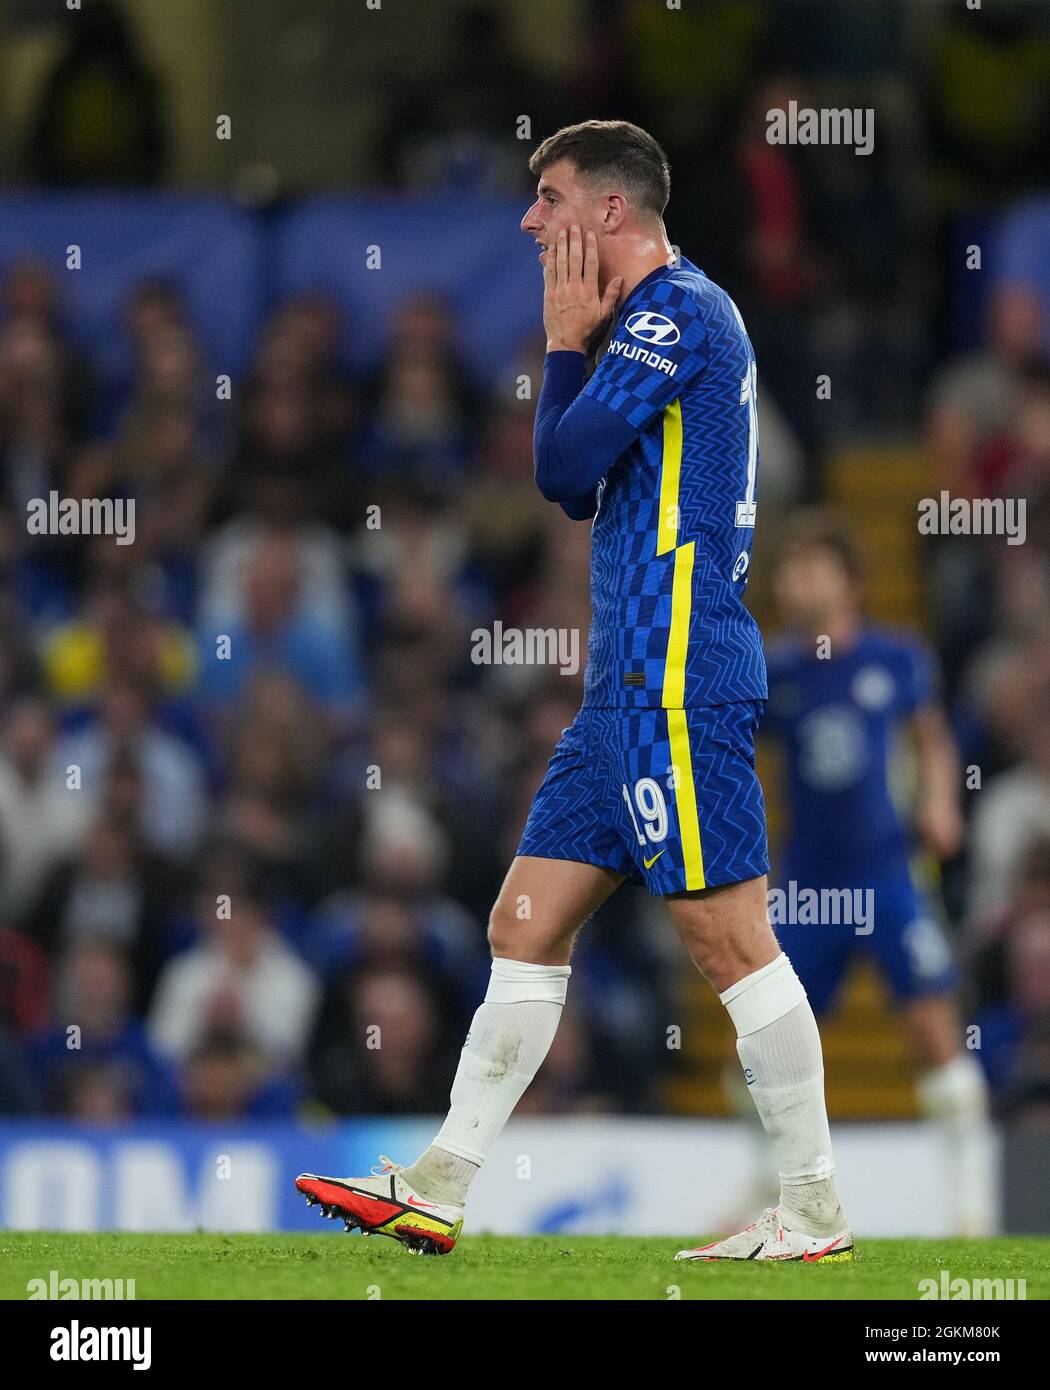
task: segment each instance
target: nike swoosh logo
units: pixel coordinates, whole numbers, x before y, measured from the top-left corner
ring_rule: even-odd
[[[842,1241],[843,1237],[840,1236],[823,1249],[811,1254],[810,1252],[804,1252],[803,1257],[803,1262],[817,1262],[825,1255],[835,1249]]]
[[[643,859],[643,863],[646,870],[649,870],[656,861],[666,850],[662,850],[650,859]]]
[[[409,1196],[407,1200],[409,1206],[431,1209],[436,1209],[436,1205],[428,1203],[424,1201],[417,1200],[414,1196]]]

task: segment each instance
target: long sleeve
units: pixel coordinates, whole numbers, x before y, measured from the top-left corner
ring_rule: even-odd
[[[637,430],[614,411],[582,394],[586,362],[583,353],[560,351],[546,354],[544,380],[537,408],[534,431],[534,461],[537,486],[545,499],[561,503],[568,514],[578,520],[594,514],[594,493],[598,483],[637,436]]]

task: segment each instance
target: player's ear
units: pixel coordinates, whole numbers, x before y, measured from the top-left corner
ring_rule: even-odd
[[[622,196],[617,194],[613,194],[606,197],[603,219],[603,231],[615,231],[623,222],[626,209],[626,203]]]

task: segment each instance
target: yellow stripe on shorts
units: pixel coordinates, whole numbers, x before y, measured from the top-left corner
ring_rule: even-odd
[[[665,554],[674,549],[677,543],[679,512],[679,494],[682,452],[682,418],[680,401],[676,399],[666,407],[663,413],[663,443],[656,550],[657,555]]]
[[[679,826],[679,832],[683,850],[686,875],[686,888],[690,890],[706,888],[706,884],[688,731],[687,714],[684,709],[667,709],[667,717],[672,766],[675,770],[675,795]]]

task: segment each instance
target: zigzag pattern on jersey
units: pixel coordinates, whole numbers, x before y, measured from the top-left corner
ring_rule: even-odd
[[[674,378],[647,363],[606,354],[585,390],[642,429],[638,440],[611,468],[592,532],[592,622],[584,705],[656,708],[663,704],[664,669],[670,631],[674,552],[657,555],[664,407],[678,399],[682,418],[682,456],[678,497],[678,545],[696,541],[683,700],[684,707],[765,698],[765,668],[760,634],[742,599],[754,530],[735,526],[736,505],[745,495],[750,413],[741,403],[741,384],[753,360],[752,348],[728,296],[685,260],[629,299],[613,340],[632,341],[624,325],[638,309],[664,314],[681,330],[681,344],[665,351],[679,366]],[[626,677],[640,673],[644,683],[627,685]],[[732,578],[736,566],[745,566],[740,579]]]
[[[642,425],[651,417],[654,407],[659,411],[704,369],[717,345],[708,341],[709,328],[704,304],[697,294],[694,282],[697,276],[714,290],[715,286],[698,272],[691,276],[684,261],[682,269],[668,268],[665,277],[648,282],[631,295],[622,307],[620,321],[610,342],[622,341],[628,348],[649,347],[632,336],[626,325],[636,312],[649,311],[671,319],[681,334],[680,343],[668,348],[653,344],[650,350],[659,357],[666,357],[676,363],[678,369],[672,377],[640,360],[606,353],[587,386],[587,394],[621,414],[633,424]]]

